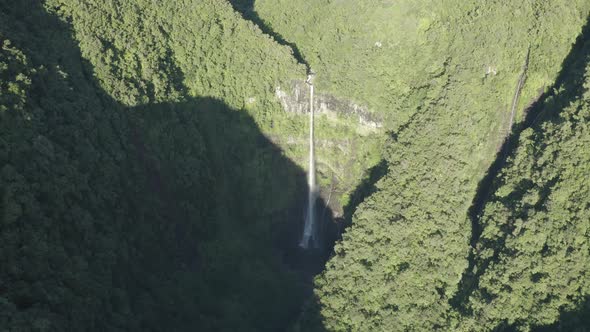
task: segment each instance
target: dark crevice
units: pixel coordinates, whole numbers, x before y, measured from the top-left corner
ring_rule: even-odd
[[[530,117],[535,114],[534,110],[527,113],[523,122],[514,126],[513,122],[518,102],[523,87],[526,81],[526,74],[530,57],[530,46],[529,48],[523,69],[518,81],[512,105],[511,114],[511,121],[509,125],[512,129],[509,135],[502,144],[493,163],[489,168],[486,174],[479,184],[473,201],[468,211],[468,215],[471,221],[472,226],[471,245],[474,249],[483,231],[479,222],[484,208],[494,188],[494,181],[503,167],[504,167],[509,156],[513,154],[517,146],[518,140],[522,131],[530,126]],[[544,98],[542,96],[539,100],[541,106]]]
[[[308,73],[311,73],[311,68],[296,44],[288,41],[280,34],[272,29],[272,27],[260,17],[254,8],[255,0],[229,0],[234,9],[241,14],[243,18],[252,22],[260,28],[262,32],[272,37],[277,42],[282,45],[290,47],[294,58],[301,64],[305,65]]]
[[[548,110],[554,109],[561,110],[575,99],[583,89],[584,75],[584,70],[579,70],[588,63],[589,53],[588,43],[590,36],[590,23],[588,19],[570,52],[563,62],[562,67],[553,86],[545,92],[525,110],[525,117],[523,121],[514,125],[511,132],[502,145],[483,179],[479,182],[476,193],[468,212],[472,225],[472,231],[470,243],[472,248],[468,258],[469,264],[461,279],[457,293],[450,301],[451,305],[463,313],[468,313],[466,302],[478,285],[479,278],[486,270],[490,263],[497,259],[503,247],[507,236],[511,233],[512,225],[507,225],[501,238],[495,243],[491,244],[494,248],[494,253],[491,258],[481,261],[476,260],[478,244],[483,230],[481,219],[485,206],[492,196],[498,185],[496,181],[500,172],[507,165],[507,160],[515,154],[521,133],[528,128],[539,128],[542,124],[559,114],[555,112],[549,113]],[[553,179],[541,189],[545,196],[556,183],[557,179]],[[559,103],[558,107],[547,107],[555,104]],[[556,97],[559,91],[561,91],[558,101]],[[536,55],[531,53],[531,58]]]

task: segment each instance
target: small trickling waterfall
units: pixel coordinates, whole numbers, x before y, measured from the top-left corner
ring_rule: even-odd
[[[314,145],[314,96],[313,75],[309,74],[306,82],[309,86],[310,92],[310,112],[309,152],[308,184],[308,198],[306,214],[304,228],[302,238],[300,243],[300,247],[307,249],[311,247],[318,248],[319,244],[318,232],[316,223],[315,206],[318,190],[316,182],[315,160]]]

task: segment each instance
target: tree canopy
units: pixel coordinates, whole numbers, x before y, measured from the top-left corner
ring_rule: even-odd
[[[547,331],[583,331],[588,325],[590,286],[590,127],[590,46],[588,1],[428,0],[198,0],[150,1],[0,0],[0,331]],[[296,250],[303,219],[309,97],[301,87],[310,67],[314,72],[318,103],[316,139],[322,215],[340,217],[339,223],[325,225],[339,241],[326,254]],[[318,265],[324,270],[312,280]]]

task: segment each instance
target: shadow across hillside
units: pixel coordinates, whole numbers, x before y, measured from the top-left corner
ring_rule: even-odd
[[[255,0],[229,0],[235,10],[241,14],[243,18],[252,22],[260,28],[262,32],[270,36],[280,44],[290,47],[296,60],[301,64],[305,65],[309,73],[311,69],[309,64],[306,60],[296,44],[288,41],[280,34],[272,29],[270,25],[261,18],[254,8]]]
[[[282,150],[267,139],[247,112],[230,109],[222,100],[185,97],[184,101],[127,107],[112,99],[94,78],[92,65],[83,59],[69,27],[34,0],[16,2],[0,0],[0,44],[7,40],[27,58],[20,63],[6,62],[9,70],[1,73],[2,80],[27,79],[24,110],[10,109],[0,120],[0,192],[2,196],[0,215],[11,217],[0,222],[0,262],[9,269],[0,269],[0,326],[12,330],[68,331],[281,331],[297,319],[303,303],[310,297],[312,278],[323,266],[327,255],[304,252],[297,248],[303,224],[304,197],[307,190],[304,171],[283,155]],[[12,57],[13,49],[1,48],[0,62]],[[329,209],[320,200],[318,211]]]
[[[494,255],[482,261],[477,261],[475,251],[483,231],[481,220],[485,206],[498,186],[496,182],[499,174],[506,165],[509,158],[515,155],[521,133],[527,129],[540,130],[543,122],[557,120],[558,113],[551,113],[547,110],[559,110],[566,107],[584,92],[584,69],[590,61],[590,16],[570,52],[564,60],[560,71],[554,84],[525,110],[525,119],[516,125],[501,147],[483,179],[479,182],[477,190],[468,213],[472,226],[471,244],[472,248],[469,257],[469,265],[463,276],[457,293],[450,303],[457,309],[468,314],[467,301],[473,292],[478,286],[479,278],[483,275],[490,264],[498,260],[499,255],[503,249],[506,238],[512,231],[510,227],[503,230],[503,237],[497,242],[484,244],[494,249]],[[541,191],[541,198],[537,204],[540,205],[544,203],[557,179],[546,184]],[[521,183],[521,187],[517,188],[516,193],[524,193],[531,184]],[[519,197],[510,196],[508,199],[519,201]],[[559,98],[555,98],[558,91],[562,91]],[[531,53],[530,57],[535,57],[535,53]]]
[[[199,98],[180,103],[139,106],[132,111],[136,128],[133,135],[140,167],[144,167],[148,185],[144,190],[156,196],[168,223],[170,238],[167,246],[176,246],[174,250],[179,266],[195,266],[194,271],[215,270],[215,274],[209,277],[207,291],[211,303],[227,296],[235,297],[243,293],[242,304],[257,330],[280,330],[295,320],[303,301],[311,295],[313,276],[322,271],[327,256],[325,248],[305,251],[298,247],[302,231],[306,192],[305,173],[283,155],[281,150],[264,136],[247,113],[228,109],[226,105],[215,99]],[[209,213],[206,218],[195,220],[194,215],[205,210]],[[194,202],[209,201],[209,206],[194,208]],[[213,254],[209,253],[209,246],[223,246]],[[328,209],[320,199],[317,211]],[[200,181],[197,176],[190,177],[190,171],[206,179]],[[161,251],[167,248],[157,246],[149,251]],[[199,252],[197,263],[191,260]]]

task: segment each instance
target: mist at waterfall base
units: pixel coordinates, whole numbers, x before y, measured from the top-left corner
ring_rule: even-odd
[[[315,212],[315,208],[317,197],[317,190],[310,188],[307,206],[305,216],[305,222],[302,237],[299,246],[304,249],[314,248],[319,250],[320,246],[319,235],[316,219]]]

